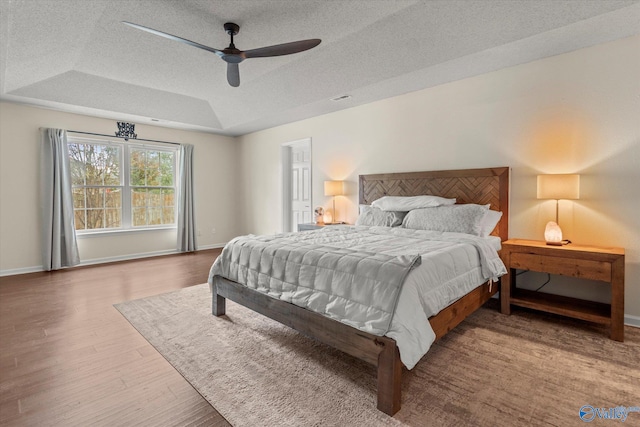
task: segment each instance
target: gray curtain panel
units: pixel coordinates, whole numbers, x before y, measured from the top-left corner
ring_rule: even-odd
[[[188,144],[181,144],[180,153],[180,185],[178,197],[178,241],[177,250],[180,252],[189,252],[197,250],[193,184],[193,146]]]
[[[42,128],[41,133],[41,193],[43,226],[42,243],[43,266],[46,271],[55,270],[76,265],[80,263],[75,232],[71,176],[66,131],[60,129]]]

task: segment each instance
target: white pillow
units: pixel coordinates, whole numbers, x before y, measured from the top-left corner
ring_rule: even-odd
[[[482,219],[480,225],[480,237],[488,237],[492,232],[495,228],[500,220],[503,214],[501,211],[496,211],[488,209]]]
[[[437,196],[425,195],[421,196],[412,196],[408,197],[394,196],[385,196],[374,201],[371,205],[385,211],[396,211],[407,212],[416,209],[441,206],[444,205],[455,205],[456,199],[449,199]]]
[[[480,236],[481,230],[481,223],[488,209],[487,206],[472,204],[463,204],[459,205],[441,206],[431,208],[417,209],[411,211],[404,217],[403,224],[403,228],[413,229],[463,233]]]
[[[360,214],[355,225],[376,226],[383,226],[392,227],[401,225],[406,212],[388,211],[383,211],[380,209],[367,205],[360,205]]]

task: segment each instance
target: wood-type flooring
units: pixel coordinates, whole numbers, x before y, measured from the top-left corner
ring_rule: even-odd
[[[172,255],[47,272],[0,277],[0,426],[50,425],[54,426],[137,425],[167,426],[186,425],[228,426],[227,422],[128,322],[112,305],[116,303],[163,293],[206,282],[209,268],[221,250],[215,249],[186,254]]]

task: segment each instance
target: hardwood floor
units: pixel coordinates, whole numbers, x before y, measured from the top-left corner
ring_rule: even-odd
[[[0,425],[143,425],[164,426],[189,425],[228,426],[227,422],[118,312],[111,304],[162,293],[206,282],[209,269],[220,249],[167,256],[64,270],[0,277]]]

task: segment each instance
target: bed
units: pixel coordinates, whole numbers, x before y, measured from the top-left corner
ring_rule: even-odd
[[[225,315],[225,302],[227,298],[295,329],[302,333],[371,364],[377,367],[377,408],[392,416],[401,408],[401,381],[403,365],[397,341],[389,337],[369,333],[289,302],[280,300],[215,274],[210,281],[212,285],[212,314],[218,316]],[[509,196],[509,167],[495,168],[367,175],[359,176],[359,201],[361,205],[368,205],[384,196],[412,196],[428,194],[457,199],[458,204],[490,205],[490,209],[503,212],[502,217],[492,234],[503,241],[508,238]],[[440,338],[480,307],[499,290],[499,285],[490,281],[475,288],[450,305],[428,319],[436,339]]]

